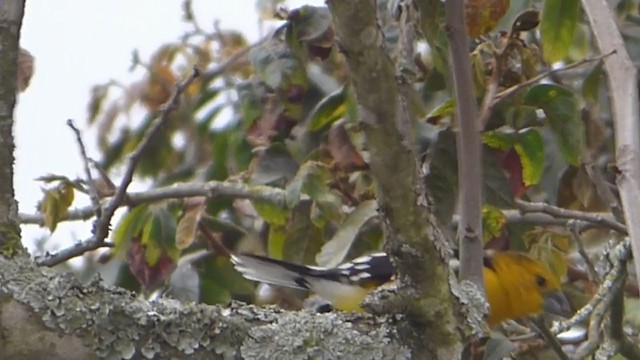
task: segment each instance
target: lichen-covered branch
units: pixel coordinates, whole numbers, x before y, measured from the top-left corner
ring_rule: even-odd
[[[244,198],[252,200],[258,200],[273,204],[281,207],[285,207],[285,192],[283,189],[262,185],[255,185],[234,181],[211,181],[204,183],[185,183],[138,192],[129,192],[127,195],[127,202],[120,205],[123,206],[133,206],[158,201],[174,199],[183,199],[191,197],[202,196],[213,198]],[[90,220],[95,214],[93,207],[89,206],[70,210],[60,221],[77,220]],[[44,217],[40,214],[32,214],[20,213],[20,224],[29,224],[44,225]]]
[[[17,215],[18,211],[16,202],[14,197],[13,178],[14,151],[15,145],[13,136],[14,108],[16,101],[19,47],[20,32],[24,10],[24,1],[0,1],[0,50],[0,99],[0,254],[9,256],[22,249],[20,242],[20,233]]]
[[[349,68],[360,111],[360,123],[363,129],[370,154],[370,166],[377,183],[379,205],[385,226],[386,248],[396,263],[400,282],[411,285],[413,292],[404,292],[407,302],[403,311],[411,317],[415,326],[403,333],[405,340],[412,344],[415,358],[454,358],[459,356],[460,336],[455,315],[455,302],[449,284],[450,272],[444,260],[447,256],[447,246],[445,238],[434,217],[428,209],[428,201],[417,161],[417,157],[411,145],[414,140],[403,138],[398,126],[403,121],[400,103],[395,67],[387,52],[384,39],[377,22],[375,0],[344,1],[333,0],[327,2],[333,16],[337,36]],[[418,323],[429,329],[429,334],[424,333]]]
[[[409,351],[401,345],[391,321],[364,315],[352,315],[341,313],[319,314],[307,312],[287,312],[275,309],[235,304],[225,307],[181,303],[167,298],[149,302],[126,290],[104,287],[98,279],[83,285],[72,274],[62,274],[37,267],[27,259],[21,258],[10,261],[0,257],[0,295],[4,299],[0,304],[0,330],[4,335],[0,340],[3,358],[90,359],[101,357],[167,359],[171,358],[208,359],[236,358],[261,359],[339,358],[358,359],[409,359]]]
[[[144,203],[173,198],[184,198],[198,196],[203,196],[211,198],[218,196],[223,197],[241,197],[266,201],[282,207],[285,205],[285,194],[284,190],[267,186],[255,185],[248,185],[243,183],[227,181],[223,182],[212,181],[204,184],[188,184],[172,186],[148,191],[141,193],[133,193],[128,195],[126,205],[133,206]],[[89,251],[104,247],[113,246],[99,237],[95,236],[86,241],[80,242],[53,254],[48,253],[37,259],[38,265],[53,266]],[[70,213],[75,216],[90,218],[94,212],[94,208],[78,210]],[[41,223],[44,219],[39,216],[22,216],[22,220]],[[115,206],[111,212],[111,216],[119,206],[125,205],[124,203],[117,202],[118,206]],[[112,198],[107,208],[115,204]]]

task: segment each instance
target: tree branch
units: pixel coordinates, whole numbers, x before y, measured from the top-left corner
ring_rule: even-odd
[[[83,162],[89,196],[93,207],[93,211],[98,219],[100,218],[102,213],[102,209],[99,196],[96,187],[91,171],[90,166],[90,161],[87,155],[85,146],[79,129],[75,125],[71,119],[67,119],[67,125],[71,128],[75,135]]]
[[[169,299],[160,299],[151,303],[123,289],[104,287],[97,278],[87,284],[81,284],[73,275],[60,273],[37,267],[28,259],[22,258],[10,261],[0,256],[0,292],[4,297],[0,305],[0,330],[5,335],[0,341],[3,359],[24,358],[27,350],[27,358],[68,359],[115,358],[196,359],[218,359],[239,358],[254,359],[347,358],[351,359],[398,358],[410,358],[409,350],[401,344],[393,320],[361,314],[333,313],[287,312],[273,308],[263,308],[235,303],[225,307],[183,303]]]
[[[175,110],[178,106],[180,96],[200,74],[199,70],[194,67],[192,74],[185,80],[176,86],[160,115],[145,134],[136,148],[129,157],[121,183],[117,188],[114,195],[106,205],[100,217],[98,217],[94,225],[93,236],[87,240],[68,249],[64,249],[57,253],[53,254],[48,253],[42,258],[37,262],[42,265],[53,266],[85,252],[105,246],[110,246],[104,242],[109,234],[111,221],[115,212],[122,204],[127,193],[127,189],[133,178],[134,171],[144,152],[153,138],[162,128],[169,118],[169,114]]]
[[[379,208],[382,212],[386,243],[385,248],[395,263],[400,284],[410,284],[411,291],[401,292],[404,308],[397,311],[404,313],[417,323],[439,324],[430,328],[430,334],[408,329],[404,335],[406,342],[412,344],[414,358],[454,358],[460,356],[460,337],[449,280],[453,276],[445,261],[448,257],[449,247],[445,237],[427,206],[428,202],[415,151],[411,145],[413,140],[404,138],[397,125],[403,122],[395,66],[387,52],[384,36],[379,27],[375,0],[358,0],[352,1],[332,0],[327,2],[333,17],[337,36],[347,62],[359,107],[360,121],[371,156],[370,164],[377,186]]]
[[[460,225],[458,229],[458,234],[460,253],[460,269],[459,276],[461,280],[471,280],[479,289],[484,289],[482,264],[483,252],[481,208],[481,187],[477,185],[482,183],[482,162],[481,127],[471,71],[468,48],[469,41],[465,25],[464,0],[450,0],[445,2],[446,32],[449,39],[450,53],[459,127],[456,137],[458,172],[458,189],[460,216]]]
[[[524,213],[538,212],[547,214],[556,217],[567,219],[581,220],[597,224],[611,229],[625,235],[627,234],[627,228],[625,225],[618,222],[610,216],[604,216],[604,214],[579,211],[566,209],[543,203],[536,203],[528,202],[516,199],[515,202],[520,211]]]
[[[616,148],[617,183],[623,208],[632,248],[634,253],[634,265],[636,273],[640,273],[640,216],[640,152],[640,132],[637,78],[637,71],[629,56],[623,40],[607,2],[596,0],[582,0],[582,4],[601,53],[605,54],[615,52],[615,54],[604,59],[604,67],[608,75],[609,91],[613,113]],[[637,280],[640,287],[640,276]]]
[[[141,192],[132,192],[127,194],[127,202],[120,204],[121,207],[126,206],[134,207],[142,204],[171,199],[182,199],[191,197],[202,196],[210,198],[222,197],[223,198],[243,198],[267,202],[280,207],[285,207],[286,203],[285,196],[286,192],[282,189],[268,186],[247,184],[235,181],[210,181],[206,183],[198,183],[178,184],[170,186],[153,189]],[[66,216],[59,221],[89,220],[95,215],[91,206],[69,210]],[[42,226],[44,223],[44,217],[40,214],[28,214],[20,213],[20,224],[34,224]],[[305,194],[302,199],[306,199]]]
[[[15,146],[13,134],[14,112],[16,101],[20,31],[24,12],[24,1],[0,1],[0,57],[0,254],[10,256],[18,252],[22,252],[24,249],[20,242],[20,231],[18,221],[18,209],[14,191],[14,176],[13,165],[15,161],[14,152]]]

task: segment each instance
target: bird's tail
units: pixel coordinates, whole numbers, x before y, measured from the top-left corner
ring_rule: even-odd
[[[309,290],[309,285],[305,279],[304,275],[309,275],[315,270],[319,270],[311,267],[289,263],[263,256],[248,254],[231,255],[231,260],[236,268],[245,278],[256,281],[274,285]]]

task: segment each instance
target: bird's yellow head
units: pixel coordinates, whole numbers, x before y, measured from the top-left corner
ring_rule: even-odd
[[[494,254],[486,262],[484,269],[484,274],[487,299],[491,307],[490,315],[488,321],[489,325],[494,326],[508,319],[515,319],[538,314],[544,311],[565,316],[569,314],[570,308],[567,300],[561,292],[559,279],[540,261],[520,253],[508,251]]]

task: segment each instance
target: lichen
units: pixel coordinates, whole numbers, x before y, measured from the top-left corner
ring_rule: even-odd
[[[20,228],[17,223],[9,222],[5,222],[0,224],[0,255],[11,258],[19,254],[23,254],[25,251],[22,245],[21,241]]]
[[[303,313],[282,313],[275,322],[252,328],[241,349],[241,353],[244,358],[259,359],[335,359],[339,358],[352,359],[410,359],[410,351],[392,340],[392,331],[383,324],[363,333],[362,329],[357,329],[353,323],[344,321],[343,315],[334,313],[325,314]]]

